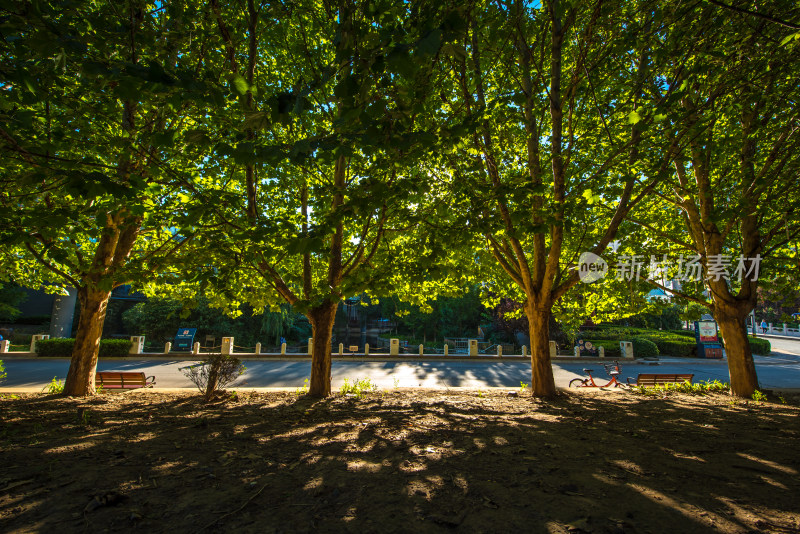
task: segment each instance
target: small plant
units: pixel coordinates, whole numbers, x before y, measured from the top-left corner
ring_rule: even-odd
[[[778,398],[781,404],[788,404],[783,396],[779,396]]]
[[[104,388],[102,384],[96,384],[95,387],[96,394],[100,394],[103,392]]]
[[[478,396],[479,398],[483,398],[484,396],[483,391],[480,389],[477,390]]]
[[[394,389],[398,389],[399,387],[399,379],[397,378],[393,378]]]
[[[304,381],[304,385],[303,386],[296,389],[296,393],[298,396],[307,394],[309,390],[309,380],[307,377]]]
[[[7,377],[7,373],[5,370],[4,365],[2,360],[0,360],[0,383],[4,381]]]
[[[238,392],[236,391],[232,391],[230,395],[228,400],[231,401],[237,401],[238,399]]]
[[[378,386],[372,383],[369,378],[357,379],[351,384],[346,377],[340,391],[340,395],[353,395],[360,400],[366,393],[373,392],[378,390]]]
[[[63,393],[64,389],[63,381],[57,379],[57,377],[53,377],[51,383],[45,386],[42,391],[46,391],[50,394],[59,394]]]
[[[753,400],[759,403],[763,402],[767,400],[767,395],[762,392],[758,390],[755,390],[752,395],[752,400]]]
[[[77,423],[81,426],[88,426],[92,424],[96,420],[95,413],[88,408],[82,408],[84,407],[78,409],[77,414]]]
[[[520,382],[520,394],[524,393],[524,392],[529,385],[528,383]]]
[[[225,354],[209,354],[202,363],[183,369],[184,374],[196,385],[207,401],[211,400],[229,384],[243,374],[246,368],[238,358]]]

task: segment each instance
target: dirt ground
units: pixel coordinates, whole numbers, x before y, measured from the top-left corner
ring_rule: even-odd
[[[440,532],[453,531],[476,532],[800,532],[800,410],[796,399],[783,403],[734,402],[727,395],[644,397],[632,392],[570,392],[545,402],[496,390],[490,392],[400,389],[370,394],[360,399],[337,396],[318,402],[293,393],[239,393],[208,405],[192,392],[174,394],[153,392],[106,393],[89,400],[30,394],[0,398],[0,532]]]

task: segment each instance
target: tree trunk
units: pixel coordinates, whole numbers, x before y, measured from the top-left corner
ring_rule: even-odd
[[[331,347],[332,331],[337,307],[337,303],[326,303],[318,307],[312,308],[308,316],[312,329],[313,340],[311,374],[308,395],[314,397],[322,398],[331,395]]]
[[[95,394],[95,374],[98,358],[100,341],[108,303],[112,292],[91,290],[84,288],[78,288],[78,295],[80,306],[80,315],[69,369],[64,388],[64,394],[68,396],[87,396]]]
[[[531,392],[534,397],[551,397],[555,395],[556,391],[549,349],[549,326],[551,311],[549,307],[539,308],[532,306],[526,306],[525,310],[529,325],[529,334],[531,347]]]
[[[748,337],[745,318],[748,313],[738,313],[738,310],[726,310],[720,306],[717,306],[714,314],[721,330],[728,362],[729,371],[731,382],[731,393],[736,396],[750,398],[758,386],[758,381]]]

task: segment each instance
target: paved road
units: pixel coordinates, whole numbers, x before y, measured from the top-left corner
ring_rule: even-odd
[[[519,387],[520,382],[530,383],[530,365],[528,361],[455,361],[428,360],[420,361],[334,361],[332,367],[333,388],[338,389],[345,378],[353,379],[368,377],[381,388],[404,387]],[[247,372],[233,385],[243,387],[299,387],[310,374],[310,361],[270,360],[246,360]],[[780,342],[775,344],[779,351],[767,357],[757,357],[757,369],[762,389],[789,389],[800,388],[800,341]],[[54,377],[64,378],[68,368],[68,360],[15,359],[6,361],[8,378],[0,390],[40,389]],[[673,359],[660,361],[656,365],[641,363],[622,363],[622,378],[645,372],[676,373],[695,373],[695,381],[717,379],[723,381],[730,380],[726,362],[721,361]],[[178,369],[191,363],[186,361],[137,359],[117,361],[107,360],[99,362],[98,370],[138,370],[156,376],[158,387],[172,388],[193,387],[190,382]],[[557,386],[567,386],[570,379],[582,375],[582,367],[594,368],[596,376],[605,377],[601,365],[576,362],[555,362],[553,366]]]

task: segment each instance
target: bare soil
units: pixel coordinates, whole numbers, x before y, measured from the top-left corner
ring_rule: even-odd
[[[549,402],[494,391],[397,390],[353,398],[337,396],[319,402],[291,393],[239,393],[207,405],[194,393],[127,392],[82,399],[30,394],[0,398],[0,531],[5,532],[390,532],[602,532],[621,533],[674,532],[800,532],[800,411],[795,400],[788,404],[733,401],[727,395],[644,397],[632,392],[568,392]]]

